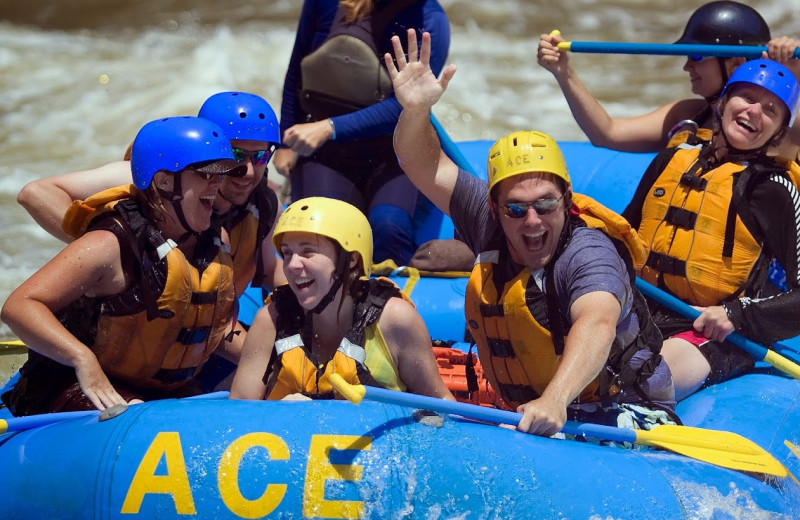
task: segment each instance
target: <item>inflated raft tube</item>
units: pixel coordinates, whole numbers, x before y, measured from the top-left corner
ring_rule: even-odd
[[[0,436],[0,484],[3,490],[0,513],[5,518],[297,518],[673,518],[797,518],[800,514],[800,487],[789,477],[767,477],[726,469],[670,452],[647,449],[633,450],[561,439],[543,438],[451,416],[431,416],[400,406],[365,401],[357,406],[345,401],[277,402],[230,401],[221,399],[162,400],[133,406],[115,418],[100,422],[95,414]],[[794,472],[800,473],[800,464],[789,446],[800,444],[800,416],[794,403],[800,391],[797,381],[755,373],[700,393],[682,403],[682,414],[703,417],[702,423],[741,428],[752,422],[754,438]]]

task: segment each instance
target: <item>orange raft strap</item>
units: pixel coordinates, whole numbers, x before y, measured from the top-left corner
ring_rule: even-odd
[[[504,409],[509,409],[502,399],[498,396],[486,378],[476,354],[472,353],[468,354],[460,350],[447,346],[436,346],[447,344],[440,341],[434,341],[432,348],[437,362],[439,373],[445,384],[457,401],[479,405]],[[471,357],[477,381],[478,390],[470,392],[467,377],[467,365],[468,355]]]

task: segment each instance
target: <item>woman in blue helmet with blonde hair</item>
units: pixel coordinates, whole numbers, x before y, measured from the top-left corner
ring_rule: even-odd
[[[672,312],[653,304],[655,320],[665,338],[662,354],[672,370],[678,400],[705,385],[723,381],[753,366],[751,357],[723,341],[734,330],[754,340],[767,344],[800,334],[800,275],[798,269],[800,250],[800,195],[791,179],[799,174],[797,162],[777,159],[769,154],[787,135],[797,116],[800,88],[796,79],[786,67],[772,60],[759,59],[746,62],[735,70],[720,96],[710,141],[695,145],[685,143],[659,153],[649,167],[624,215],[649,246],[649,256],[640,276],[703,311],[695,322],[678,317]],[[773,296],[766,284],[768,262],[775,257],[787,271],[788,292]]]
[[[280,215],[272,240],[283,258],[283,269],[289,284],[276,288],[252,322],[229,397],[239,399],[278,399],[298,397],[327,400],[335,396],[328,377],[336,372],[353,384],[365,384],[454,400],[439,375],[425,324],[413,306],[388,279],[370,279],[373,245],[371,228],[365,215],[355,207],[343,201],[320,197],[311,197],[294,202]]]
[[[131,157],[132,184],[107,189],[70,208],[63,224],[78,237],[9,296],[2,309],[2,319],[30,349],[29,358],[21,370],[19,383],[2,398],[14,415],[111,407],[116,404],[196,393],[191,381],[231,329],[235,297],[231,257],[222,246],[218,226],[213,225],[213,205],[224,176],[242,176],[246,169],[235,159],[229,142],[221,128],[208,120],[195,117],[173,117],[152,121],[141,128],[133,142]]]

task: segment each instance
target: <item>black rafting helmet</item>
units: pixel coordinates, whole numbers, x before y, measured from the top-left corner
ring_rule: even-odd
[[[767,44],[771,38],[769,27],[761,15],[754,9],[744,4],[728,0],[721,0],[705,4],[694,11],[689,20],[682,35],[675,43],[682,44],[735,45],[763,46]],[[724,84],[728,82],[729,76],[723,59],[717,59]],[[720,96],[717,94],[707,99],[710,103]]]
[[[738,2],[725,0],[708,3],[698,8],[691,16],[684,30],[683,35],[674,43],[683,44],[740,45],[762,46],[767,44],[771,39],[769,27],[761,15],[753,8]]]

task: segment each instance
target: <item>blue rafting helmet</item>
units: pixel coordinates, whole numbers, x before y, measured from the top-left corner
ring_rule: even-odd
[[[278,120],[270,104],[259,96],[250,93],[233,91],[217,93],[208,98],[201,107],[198,116],[209,120],[220,126],[230,140],[250,140],[267,142],[276,146],[280,144],[280,134]]]
[[[140,129],[131,146],[131,167],[134,184],[141,190],[149,187],[155,174],[160,171],[178,172],[191,165],[198,165],[194,169],[202,173],[221,175],[241,176],[246,173],[246,167],[235,161],[230,142],[220,127],[206,119],[190,116],[183,116],[159,119],[149,122]]]
[[[737,83],[747,83],[759,86],[767,90],[779,98],[786,106],[790,114],[788,126],[792,126],[796,118],[798,109],[798,102],[800,98],[800,86],[792,73],[783,65],[772,60],[764,59],[755,59],[744,63],[735,69],[722,92],[722,97],[730,87]]]

